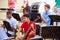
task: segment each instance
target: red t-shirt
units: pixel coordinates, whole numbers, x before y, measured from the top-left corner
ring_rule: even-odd
[[[35,23],[32,22],[32,21],[31,20],[29,24],[26,22],[24,22],[21,26],[21,28],[24,28],[24,33],[26,33],[31,25],[33,23],[34,29],[36,30],[36,26]]]

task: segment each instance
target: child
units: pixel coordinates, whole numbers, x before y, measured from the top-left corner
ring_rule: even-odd
[[[36,29],[36,27],[35,22],[34,24],[31,20],[30,22],[30,15],[29,14],[25,14],[25,16],[24,14],[22,18],[23,22],[23,23],[19,28],[20,32],[23,28],[24,30],[24,34],[26,34],[26,33],[31,26],[30,32],[26,35],[28,35],[26,39],[27,40],[31,39],[30,38],[35,36],[36,34],[35,35]]]
[[[45,8],[45,11],[42,15],[42,23],[45,24],[47,25],[45,26],[49,26],[50,24],[51,19],[49,18],[50,12],[49,14],[50,7],[47,3],[44,8]]]

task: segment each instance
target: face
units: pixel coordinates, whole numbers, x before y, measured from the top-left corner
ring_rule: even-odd
[[[13,14],[7,14],[7,18],[9,18],[10,19],[12,15]]]
[[[26,17],[22,17],[22,22],[28,22],[28,18]]]
[[[45,7],[44,7],[46,12],[50,11],[49,10],[49,8]]]

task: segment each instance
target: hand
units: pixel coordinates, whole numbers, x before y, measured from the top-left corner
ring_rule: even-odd
[[[39,15],[38,17],[37,15],[37,19],[40,19]]]
[[[32,31],[28,34],[36,34],[34,33],[36,32]]]
[[[13,27],[10,28],[13,30],[15,30],[15,28]]]
[[[35,22],[41,18],[38,16],[37,17],[34,21]]]

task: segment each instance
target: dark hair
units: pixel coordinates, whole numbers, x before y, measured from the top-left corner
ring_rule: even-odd
[[[28,14],[24,14],[23,17],[26,17],[30,19],[32,17]]]
[[[28,6],[24,8],[23,11],[23,12],[28,11],[26,12],[30,12],[30,7]]]
[[[44,6],[50,9],[50,5],[47,4]]]
[[[8,14],[6,15],[11,14],[13,13],[8,11],[7,13]]]

